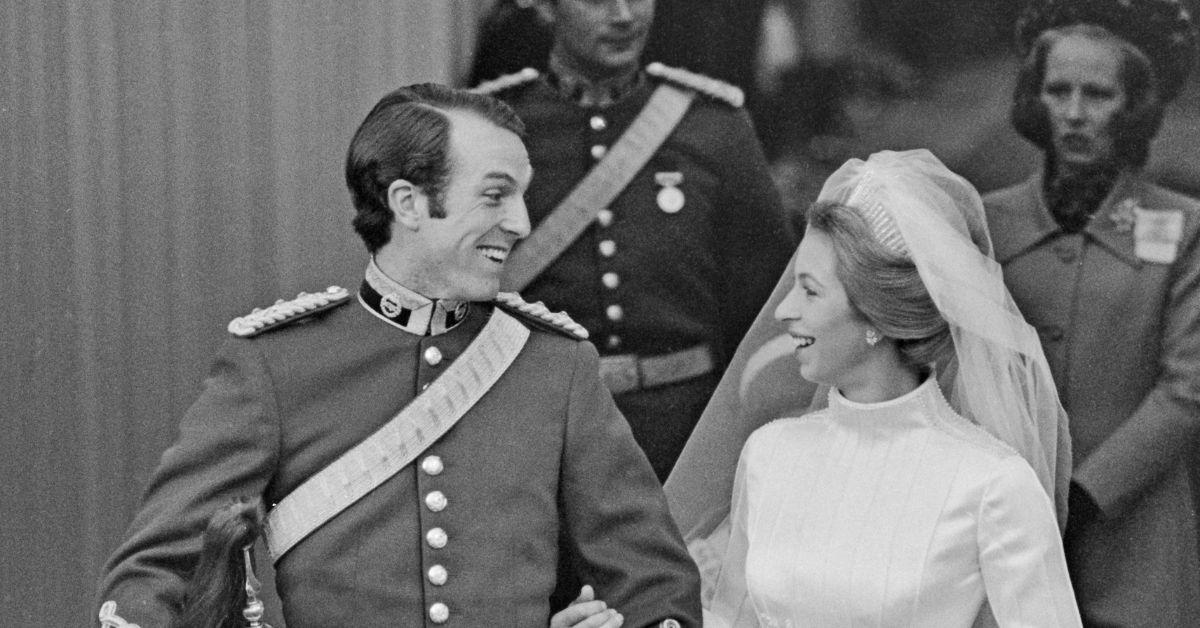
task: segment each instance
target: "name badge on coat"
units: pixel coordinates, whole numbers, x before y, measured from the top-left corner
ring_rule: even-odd
[[[1182,237],[1184,222],[1183,212],[1178,210],[1167,211],[1159,210],[1150,210],[1134,207],[1134,225],[1135,255],[1140,259],[1151,263],[1169,264],[1175,261],[1178,253],[1178,246]]]

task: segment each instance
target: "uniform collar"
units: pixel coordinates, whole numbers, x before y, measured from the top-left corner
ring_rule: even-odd
[[[359,301],[375,315],[392,325],[415,335],[439,335],[456,327],[465,320],[470,312],[470,302],[445,299],[430,299],[411,290],[393,280],[381,271],[373,258],[366,269],[364,280],[359,291]]]
[[[590,108],[605,108],[622,100],[634,92],[645,80],[644,74],[636,67],[626,73],[610,79],[593,80],[570,68],[559,56],[552,54],[549,60],[549,81],[562,96],[583,107]]]
[[[997,262],[1004,263],[1063,233],[1046,204],[1043,191],[1043,175],[1039,172],[1017,188],[1014,206],[1018,211],[997,212],[993,217],[992,234]],[[1142,191],[1141,179],[1129,171],[1122,171],[1109,193],[1082,231],[1098,244],[1133,266],[1142,264],[1134,252],[1134,240],[1132,231],[1122,217],[1130,203],[1137,204]]]

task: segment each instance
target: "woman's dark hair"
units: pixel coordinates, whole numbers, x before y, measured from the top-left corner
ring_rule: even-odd
[[[1114,44],[1120,52],[1120,79],[1126,95],[1126,105],[1114,115],[1109,128],[1113,141],[1116,160],[1123,166],[1142,167],[1147,161],[1150,144],[1160,127],[1166,104],[1161,96],[1155,71],[1150,59],[1137,47],[1100,26],[1089,24],[1077,24],[1043,31],[1034,42],[1020,69],[1010,114],[1014,128],[1023,136],[1048,153],[1052,151],[1052,133],[1047,108],[1040,99],[1048,55],[1054,44],[1071,35],[1079,35]]]
[[[886,337],[895,342],[906,364],[920,370],[953,355],[953,344],[948,325],[932,299],[912,261],[877,241],[867,221],[858,210],[833,202],[817,202],[808,210],[807,229],[820,231],[830,237],[835,252],[837,276],[844,286],[851,306]]]
[[[431,216],[444,216],[441,205],[445,186],[450,178],[452,165],[449,155],[450,120],[445,112],[456,111],[472,113],[504,129],[524,137],[524,125],[509,106],[489,96],[426,82],[401,88],[384,96],[364,119],[351,141],[346,160],[345,177],[356,211],[352,224],[370,252],[374,253],[390,240],[393,216],[388,204],[387,191],[392,182],[402,179],[413,183],[432,199]]]

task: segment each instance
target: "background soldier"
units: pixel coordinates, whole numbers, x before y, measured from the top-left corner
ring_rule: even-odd
[[[536,175],[527,197],[535,233],[517,249],[508,272],[509,283],[557,309],[566,310],[591,332],[601,354],[600,370],[661,481],[666,478],[728,359],[785,266],[794,243],[738,89],[716,80],[653,63],[643,71],[639,61],[654,14],[654,0],[542,0],[535,6],[555,35],[547,75],[528,70],[479,86],[509,102],[527,124],[530,155]]]
[[[429,84],[402,88],[384,97],[361,124],[350,146],[345,175],[357,212],[353,223],[373,256],[355,300],[341,288],[299,297],[236,320],[200,397],[181,422],[179,440],[163,455],[127,542],[111,557],[101,590],[109,625],[167,626],[178,609],[185,579],[196,563],[200,532],[211,514],[242,495],[275,505],[267,520],[268,541],[276,560],[277,584],[288,626],[410,626],[442,624],[546,626],[560,539],[583,578],[612,609],[600,618],[633,626],[699,624],[698,575],[677,534],[651,470],[597,375],[597,354],[576,323],[510,296],[494,302],[508,252],[530,229],[522,196],[532,176],[519,121],[510,108],[490,98]]]

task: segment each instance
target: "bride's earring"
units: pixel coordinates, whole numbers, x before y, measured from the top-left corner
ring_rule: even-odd
[[[881,336],[878,331],[873,328],[868,328],[865,333],[865,339],[868,345],[874,346],[881,340]]]

